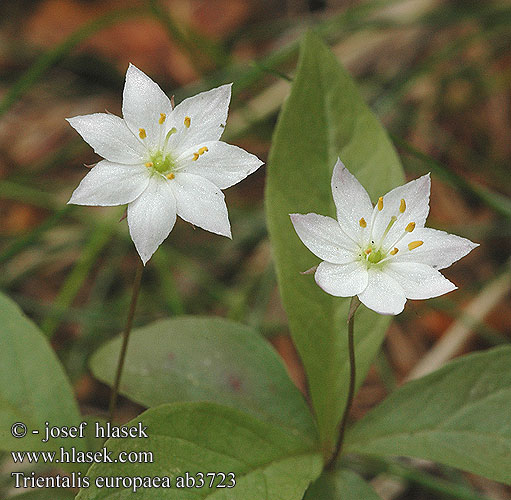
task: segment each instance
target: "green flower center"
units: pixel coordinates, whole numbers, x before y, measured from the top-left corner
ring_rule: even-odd
[[[150,156],[150,162],[147,163],[146,166],[161,174],[166,175],[174,169],[176,165],[174,160],[170,154],[165,154],[160,150]]]
[[[386,256],[380,249],[376,251],[374,251],[370,246],[371,250],[372,250],[367,257],[368,262],[372,264],[376,264],[386,257]]]

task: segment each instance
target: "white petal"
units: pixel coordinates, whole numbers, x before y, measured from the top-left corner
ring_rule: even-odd
[[[373,209],[368,193],[358,181],[348,170],[343,164],[339,158],[334,168],[331,183],[332,192],[337,211],[337,216],[339,223],[346,233],[353,237],[356,241],[361,242],[364,238],[365,233],[369,231],[369,227],[362,228],[359,222],[363,217],[368,226]]]
[[[123,104],[122,109],[123,115],[130,129],[138,136],[140,127],[146,131],[147,136],[144,142],[149,146],[157,146],[160,136],[164,137],[165,131],[165,125],[160,125],[159,122],[161,113],[165,114],[168,118],[172,110],[170,100],[156,83],[144,73],[132,64],[130,64],[126,74],[125,84],[123,94]]]
[[[447,279],[438,271],[427,265],[413,262],[391,262],[385,268],[385,272],[399,283],[403,289],[407,298],[412,299],[426,299],[436,297],[457,289],[457,287]]]
[[[391,315],[396,315],[402,312],[406,301],[406,297],[403,289],[397,281],[383,271],[369,268],[368,273],[369,277],[367,287],[363,292],[358,294],[360,301],[367,307],[380,314]]]
[[[356,258],[357,248],[353,241],[346,237],[342,231],[337,221],[332,218],[312,213],[304,215],[300,214],[289,214],[296,232],[304,244],[310,251],[323,260],[336,264],[345,264],[351,262]]]
[[[326,292],[334,296],[347,297],[353,296],[362,292],[366,287],[368,283],[368,271],[361,262],[357,261],[346,264],[334,264],[327,262],[322,262],[318,267],[315,274],[316,283]]]
[[[89,172],[82,180],[72,195],[69,204],[103,206],[111,206],[120,205],[132,202],[136,198],[145,190],[149,182],[150,175],[147,168],[142,165],[125,165],[113,163],[103,160],[93,167]]]
[[[204,142],[201,147],[207,147],[207,151],[201,155],[194,161],[194,154],[198,148],[194,147],[183,153],[177,161],[178,168],[185,172],[200,175],[209,180],[214,184],[221,189],[225,189],[241,181],[260,167],[264,163],[255,156],[240,148],[220,141]]]
[[[94,150],[98,154],[109,161],[127,164],[135,164],[143,162],[146,154],[146,149],[134,135],[127,126],[124,120],[114,115],[103,113],[88,114],[67,119],[70,124]]]
[[[417,262],[429,265],[435,269],[443,269],[450,266],[454,262],[462,258],[479,245],[467,239],[442,231],[429,228],[421,228],[415,230],[404,238],[398,245],[400,251],[393,260],[397,262]],[[407,245],[413,241],[423,241],[422,245],[410,251],[408,250]]]
[[[385,244],[390,245],[405,232],[405,228],[410,222],[414,222],[416,228],[423,228],[429,212],[429,207],[430,187],[431,183],[429,174],[409,182],[392,190],[383,197],[383,211],[376,210],[376,218],[374,223],[373,238],[375,241],[379,241],[390,221],[392,216],[396,216],[398,218],[388,233],[385,239]],[[406,209],[402,214],[400,211],[401,199],[405,200]]]
[[[231,237],[231,232],[227,209],[222,191],[216,187],[213,183],[203,177],[192,174],[177,172],[174,179],[170,182],[177,201],[177,212],[180,217],[191,224],[220,235]]]
[[[144,265],[170,233],[176,221],[176,201],[168,181],[160,175],[153,175],[145,191],[134,201],[128,205],[127,220],[131,237]]]
[[[178,156],[195,146],[200,147],[210,141],[218,141],[223,133],[227,118],[229,104],[231,96],[231,83],[196,95],[186,99],[176,106],[168,121],[168,129],[175,127],[177,132],[170,137],[169,150],[174,152]],[[189,120],[189,127],[185,127],[185,120],[188,116]]]

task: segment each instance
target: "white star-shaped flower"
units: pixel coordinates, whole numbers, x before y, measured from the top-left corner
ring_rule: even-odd
[[[127,71],[123,97],[122,118],[110,114],[98,113],[68,119],[69,123],[103,159],[82,180],[68,203],[82,205],[110,206],[128,204],[127,220],[131,237],[144,265],[171,231],[176,221],[176,215],[196,226],[231,238],[230,224],[222,190],[238,183],[262,165],[258,158],[242,149],[219,140],[225,127],[231,94],[231,85],[225,85],[186,99],[173,109],[171,102],[157,84],[131,63]]]
[[[424,227],[429,210],[430,182],[429,174],[394,189],[378,200],[374,208],[368,194],[364,188],[339,159],[334,168],[331,184],[333,197],[337,212],[337,221],[332,218],[312,213],[290,215],[297,234],[310,251],[323,260],[315,271],[315,280],[322,289],[331,295],[343,297],[357,296],[364,305],[380,314],[398,314],[403,311],[406,299],[425,299],[439,296],[458,288],[438,271],[449,266],[467,254],[478,245],[464,238],[429,228]]]

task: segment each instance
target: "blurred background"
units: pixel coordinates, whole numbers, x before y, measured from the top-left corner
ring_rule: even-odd
[[[310,27],[321,34],[354,77],[368,103],[388,129],[401,155],[408,180],[431,171],[433,180],[429,225],[478,241],[482,246],[444,273],[461,288],[456,292],[430,301],[409,301],[404,313],[394,319],[382,351],[356,401],[352,416],[357,419],[406,379],[429,372],[457,355],[511,341],[510,258],[511,240],[511,1],[471,0],[146,0],[1,0],[0,11],[0,285],[46,333],[67,370],[84,413],[102,413],[108,404],[108,389],[90,376],[86,364],[91,353],[123,329],[137,257],[122,216],[125,209],[67,206],[68,198],[97,156],[63,118],[106,110],[120,115],[124,74],[130,61],[152,77],[177,102],[201,90],[234,81],[233,97],[224,140],[238,145],[266,160],[279,109],[288,93],[297,59],[299,37]],[[225,192],[233,230],[233,241],[194,228],[180,220],[146,267],[135,325],[143,325],[160,318],[185,314],[220,315],[254,326],[273,343],[284,359],[295,382],[305,392],[303,372],[291,342],[278,293],[265,222],[263,202],[265,168]],[[460,498],[433,492],[417,478],[393,479],[377,475],[372,482],[384,499]],[[490,499],[511,499],[510,489],[477,477],[421,462],[417,468],[477,490]],[[142,410],[125,399],[120,402],[126,420]]]

